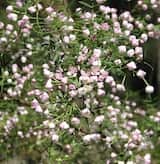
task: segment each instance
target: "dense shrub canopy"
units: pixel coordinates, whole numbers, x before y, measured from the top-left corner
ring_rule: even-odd
[[[122,1],[99,0],[93,1],[75,1],[67,2],[54,1],[32,0],[24,1],[18,0],[15,2],[9,1],[4,12],[3,11],[4,18],[0,19],[0,122],[0,153],[3,160],[16,154],[30,158],[38,163],[81,163],[104,163],[111,164],[116,163],[120,164],[125,163],[148,164],[160,162],[159,152],[160,152],[159,144],[160,114],[154,102],[153,94],[158,87],[152,83],[154,77],[150,75],[153,71],[157,59],[156,52],[151,52],[151,57],[147,60],[144,47],[150,43],[149,40],[158,42],[160,29],[160,15],[158,10],[160,6],[159,0],[131,1],[126,2]],[[143,84],[144,88],[140,89],[146,94],[142,98],[138,91],[133,91],[131,85],[139,85],[139,79]],[[151,63],[150,59],[156,59]]]

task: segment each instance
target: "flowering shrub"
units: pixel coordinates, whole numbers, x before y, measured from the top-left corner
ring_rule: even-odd
[[[104,0],[97,0],[95,4],[96,11],[83,10],[78,7],[72,15],[67,12],[56,9],[52,6],[43,6],[41,1],[32,1],[22,2],[18,0],[6,7],[6,22],[0,22],[0,34],[1,71],[0,84],[1,88],[0,113],[0,152],[2,159],[6,159],[16,153],[20,153],[24,156],[28,156],[38,161],[45,163],[105,163],[109,164],[116,163],[120,164],[125,163],[139,163],[149,164],[160,161],[159,154],[159,134],[160,112],[154,108],[150,104],[143,106],[137,105],[136,100],[137,93],[132,92],[128,87],[126,79],[129,74],[136,76],[144,81],[146,85],[145,92],[150,96],[154,91],[154,87],[145,79],[147,72],[138,68],[138,64],[143,61],[144,50],[143,45],[147,42],[148,38],[158,38],[160,18],[158,15],[159,1],[143,1],[139,0],[133,11],[125,11],[119,14],[116,9],[103,5]],[[89,7],[88,3],[82,2],[82,4]],[[153,13],[155,13],[155,17],[151,18]]]

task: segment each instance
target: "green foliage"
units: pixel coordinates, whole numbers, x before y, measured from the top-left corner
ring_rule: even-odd
[[[75,1],[33,0],[28,0],[20,7],[16,6],[15,2],[11,1],[6,3],[13,5],[13,11],[2,12],[4,16],[11,12],[18,15],[16,21],[12,18],[7,19],[2,16],[1,20],[4,25],[0,30],[0,108],[0,152],[3,160],[18,154],[27,159],[31,159],[36,163],[53,164],[51,163],[68,164],[77,163],[81,164],[100,163],[105,163],[108,159],[110,163],[129,162],[144,162],[146,156],[152,156],[153,161],[159,162],[159,136],[160,128],[159,123],[160,115],[158,111],[158,104],[156,98],[152,97],[152,90],[144,97],[137,92],[132,90],[127,79],[130,74],[133,79],[133,76],[137,76],[138,68],[134,68],[134,64],[141,64],[142,60],[143,52],[137,53],[135,49],[145,50],[144,47],[146,40],[142,38],[142,34],[148,37],[150,32],[154,32],[160,29],[157,21],[153,27],[153,31],[147,29],[148,22],[143,14],[141,7],[135,8],[133,1],[125,6],[124,1],[119,1],[120,5],[118,12],[108,7],[109,13],[104,12],[96,1]],[[113,1],[106,1],[103,5],[110,5],[116,7]],[[131,38],[139,39],[140,44],[134,45]],[[143,28],[136,27],[136,23],[143,23]],[[150,86],[149,82],[141,77],[146,86]],[[134,55],[128,55],[128,50],[134,50]],[[130,13],[123,12],[127,7],[130,12]],[[152,9],[149,5],[149,14]],[[126,20],[129,25],[125,27]],[[146,1],[146,6],[151,3]],[[79,11],[75,9],[81,7]],[[134,18],[132,21],[132,13]],[[127,65],[131,62],[131,66]]]

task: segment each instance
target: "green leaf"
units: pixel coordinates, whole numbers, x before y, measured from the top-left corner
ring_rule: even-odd
[[[81,1],[78,2],[83,5],[84,5],[84,6],[92,9],[94,7],[89,4],[85,2]]]

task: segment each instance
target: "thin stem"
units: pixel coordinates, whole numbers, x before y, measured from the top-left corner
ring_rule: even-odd
[[[126,78],[126,74],[123,78],[122,83],[120,84],[124,85]]]
[[[144,77],[142,79],[148,87],[149,84],[150,85]]]

